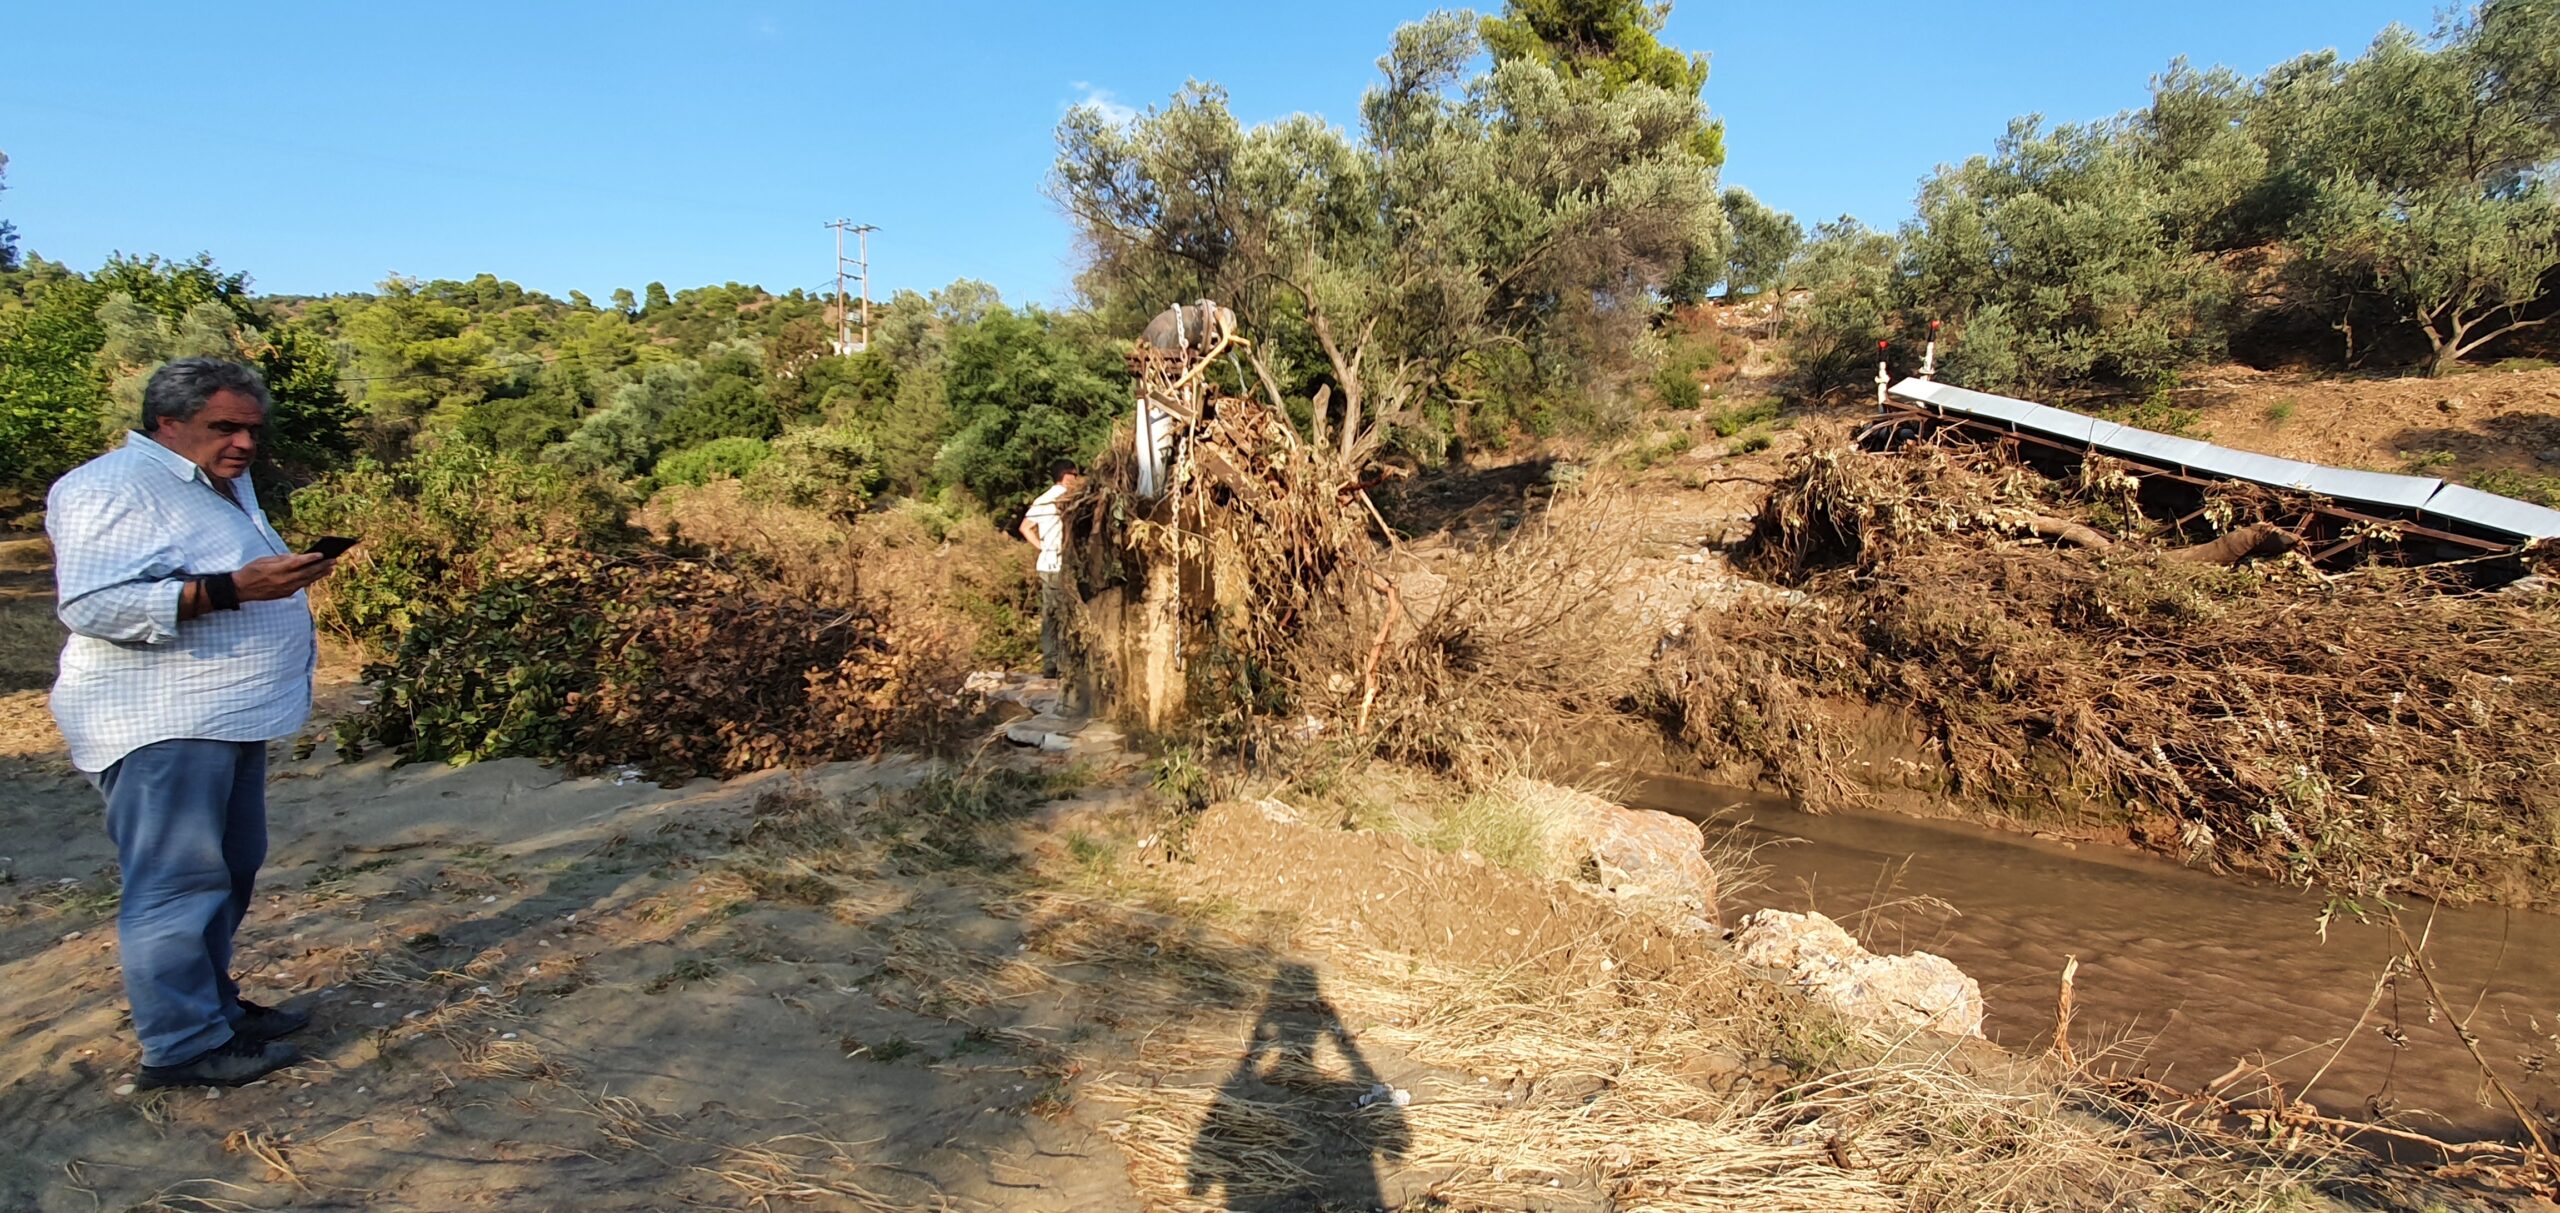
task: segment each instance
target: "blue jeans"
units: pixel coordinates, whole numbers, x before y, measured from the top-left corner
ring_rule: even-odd
[[[105,797],[108,829],[117,849],[123,884],[118,923],[123,979],[146,1066],[181,1064],[227,1042],[242,1013],[230,971],[233,937],[251,902],[255,880],[267,850],[264,744],[178,738],[142,746],[91,779]]]

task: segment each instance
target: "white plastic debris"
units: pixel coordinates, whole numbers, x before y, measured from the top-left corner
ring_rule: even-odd
[[[128,1082],[120,1085],[115,1089],[115,1094],[119,1096],[129,1096],[134,1094],[138,1088],[136,1084]]]
[[[1374,1084],[1370,1090],[1358,1099],[1356,1107],[1366,1107],[1381,1103],[1387,1103],[1397,1107],[1409,1106],[1413,1097],[1409,1091],[1382,1082]]]

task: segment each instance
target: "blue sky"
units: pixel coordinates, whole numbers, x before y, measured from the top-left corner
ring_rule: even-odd
[[[738,280],[782,290],[830,281],[830,217],[876,223],[874,294],[975,276],[1017,300],[1066,302],[1075,258],[1066,226],[1041,192],[1056,121],[1078,99],[1144,107],[1194,77],[1223,83],[1249,122],[1303,110],[1348,123],[1393,28],[1431,5],[1320,0],[1295,4],[452,3],[436,5],[89,3],[20,6],[0,82],[0,150],[11,157],[0,216],[17,222],[25,248],[86,269],[114,251],[212,255],[277,294],[363,289],[389,273],[458,278],[485,270],[553,294]],[[1849,212],[1884,227],[1898,223],[1930,167],[1985,150],[2014,114],[2088,120],[2142,102],[2147,79],[2177,54],[2254,73],[2303,49],[2358,50],[2389,21],[2431,26],[2429,0],[2233,0],[1686,3],[1673,12],[1666,39],[1714,55],[1707,102],[1729,125],[1725,178],[1810,221]]]

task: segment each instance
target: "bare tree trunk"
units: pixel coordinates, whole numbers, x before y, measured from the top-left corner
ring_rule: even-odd
[[[1342,389],[1344,400],[1340,437],[1340,450],[1346,457],[1353,448],[1360,430],[1363,398],[1363,390],[1356,362],[1357,350],[1351,358],[1345,358],[1334,335],[1330,320],[1310,299],[1308,312],[1312,327],[1334,373],[1336,382]]]
[[[1262,349],[1256,346],[1248,348],[1247,359],[1268,397],[1273,408],[1280,411],[1285,419],[1287,408],[1285,399]],[[1326,420],[1323,395],[1319,393],[1311,412],[1310,424],[1312,444],[1320,448],[1326,443]]]

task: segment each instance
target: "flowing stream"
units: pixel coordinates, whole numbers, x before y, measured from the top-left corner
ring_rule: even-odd
[[[2447,1138],[2511,1137],[2520,1133],[2415,975],[2381,982],[2396,948],[2389,926],[2335,915],[2321,938],[2319,896],[2264,881],[2213,875],[2126,850],[2054,843],[1967,825],[1880,814],[1806,815],[1780,799],[1675,779],[1649,779],[1631,803],[1681,813],[1755,851],[1762,883],[1724,898],[1726,921],[1762,907],[1826,912],[1878,953],[1926,950],[1950,958],[1981,984],[1988,1007],[1986,1035],[2016,1051],[2042,1051],[2051,1041],[2059,976],[2067,956],[2078,956],[2074,1045],[2084,1059],[2112,1044],[2097,1069],[2144,1074],[2192,1090],[2246,1059],[2265,1063],[2294,1096],[2317,1074],[2308,1098],[2325,1112],[2360,1117],[2391,1114],[2407,1127]],[[2560,1000],[2560,917],[2491,908],[2437,908],[2419,901],[2400,910],[2449,1001],[2480,1037],[2484,1053],[2530,1107],[2560,1109]]]

